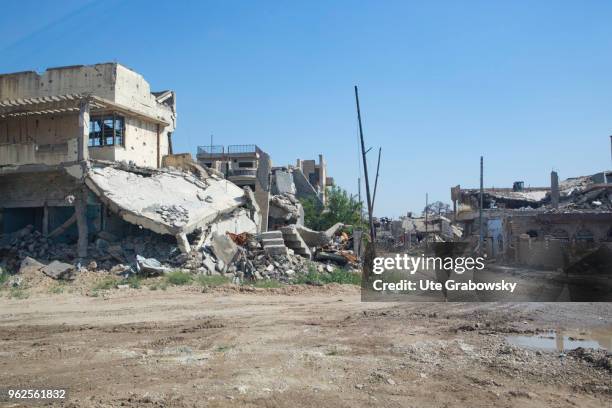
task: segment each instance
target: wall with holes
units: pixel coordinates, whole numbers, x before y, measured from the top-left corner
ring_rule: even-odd
[[[38,116],[11,118],[0,121],[0,166],[5,165],[41,164],[54,165],[64,162],[76,161],[78,157],[78,149],[77,136],[79,132],[78,115],[70,114],[71,115],[48,116]]]

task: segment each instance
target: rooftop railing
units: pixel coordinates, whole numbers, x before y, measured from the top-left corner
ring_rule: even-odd
[[[198,146],[197,151],[197,156],[213,156],[211,155],[220,156],[225,156],[235,154],[260,154],[264,152],[255,144],[244,144],[242,145],[230,145],[226,146],[220,145],[210,145]]]
[[[258,152],[259,148],[254,144],[248,144],[244,145],[231,145],[227,146],[227,153],[229,154],[242,153],[254,153]]]
[[[206,146],[198,146],[197,151],[197,155],[204,154],[223,154],[224,152],[224,146],[222,145],[208,145]]]

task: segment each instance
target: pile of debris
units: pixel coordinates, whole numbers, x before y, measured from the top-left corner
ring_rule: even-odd
[[[26,227],[11,234],[0,235],[0,258],[5,269],[10,270],[16,270],[20,265],[21,261],[29,257],[44,260],[72,260],[74,255],[74,246],[64,243],[59,243],[49,237],[44,237],[42,233],[35,230],[31,224]]]
[[[300,202],[293,193],[284,193],[283,194],[275,195],[270,198],[269,214],[270,224],[276,226],[291,224],[303,224],[304,220],[304,211]]]
[[[258,234],[243,233],[239,234],[214,232],[205,237],[206,233],[197,239],[202,245],[193,247],[189,254],[180,254],[169,260],[170,264],[176,268],[186,269],[193,273],[208,275],[225,274],[237,281],[251,281],[263,279],[276,279],[282,281],[290,281],[302,274],[306,274],[315,270],[319,272],[332,271],[339,266],[355,272],[359,271],[359,259],[351,248],[351,239],[346,232],[339,232],[343,225],[339,224],[326,231],[314,231],[300,225],[285,226],[279,231],[271,231]]]
[[[557,211],[578,211],[582,210],[608,212],[612,211],[612,184],[590,184],[580,188],[572,188],[563,195],[561,197],[561,202]]]
[[[243,189],[224,179],[203,169],[198,174],[172,169],[148,169],[117,163],[108,164],[95,162],[84,174],[84,182],[105,210],[101,215],[108,217],[107,212],[116,217],[107,223],[119,230],[100,228],[96,231],[89,231],[86,256],[77,257],[70,239],[59,240],[52,236],[45,236],[30,225],[11,234],[0,235],[0,267],[16,273],[25,259],[31,259],[49,266],[55,261],[72,266],[71,272],[54,274],[56,279],[64,279],[80,269],[105,271],[124,276],[138,274],[147,276],[163,274],[176,269],[203,275],[223,274],[238,280],[278,279],[282,281],[291,280],[294,276],[314,270],[327,271],[340,267],[357,270],[360,261],[353,251],[351,236],[341,231],[342,225],[338,224],[326,231],[313,231],[303,226],[303,208],[296,197],[294,183],[288,183],[287,191],[279,191],[270,200],[270,218],[276,222],[275,231],[260,233],[261,215],[253,194],[248,188]],[[62,235],[75,223],[76,215],[57,229]]]
[[[314,231],[300,225],[285,226],[281,230],[256,234],[245,232],[238,234],[210,229],[198,230],[191,239],[195,243],[188,253],[181,252],[173,238],[144,231],[136,236],[130,235],[120,239],[107,232],[99,232],[88,248],[88,259],[76,259],[73,245],[58,243],[36,231],[31,225],[14,233],[0,238],[0,251],[3,261],[2,267],[11,271],[19,270],[24,260],[31,259],[45,265],[62,264],[62,272],[51,276],[57,279],[70,279],[78,269],[83,268],[93,271],[107,271],[125,277],[135,273],[144,276],[157,276],[177,269],[194,274],[211,275],[227,275],[234,281],[254,281],[264,279],[276,279],[287,283],[311,271],[330,272],[339,266],[354,272],[359,272],[359,259],[353,250],[353,238],[340,229],[343,225],[339,224],[326,231]]]

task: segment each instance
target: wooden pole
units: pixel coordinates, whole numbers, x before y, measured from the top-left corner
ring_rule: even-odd
[[[426,197],[425,216],[425,245],[427,249],[428,247],[428,204],[428,193],[426,193]]]
[[[358,118],[360,137],[361,149],[363,162],[365,182],[367,201],[368,207],[369,223],[370,231],[372,242],[374,242],[375,236],[375,230],[373,220],[373,215],[372,198],[371,200],[369,181],[365,147],[363,134],[362,123],[359,100],[358,89],[356,85],[354,88],[356,101],[356,105]]]
[[[479,253],[481,256],[483,255],[484,237],[483,210],[483,205],[484,201],[483,196],[484,196],[483,177],[483,155],[480,158],[480,183],[479,206]]]
[[[377,168],[376,173],[375,182],[372,200],[372,206],[374,209],[376,195],[378,182],[379,176],[379,172],[381,156],[381,152],[382,148],[380,146],[378,155]]]

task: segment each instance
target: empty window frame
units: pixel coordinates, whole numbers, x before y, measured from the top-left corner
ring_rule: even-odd
[[[114,114],[109,115],[95,116],[90,117],[89,142],[89,147],[114,146],[124,146],[125,121],[124,117]]]

